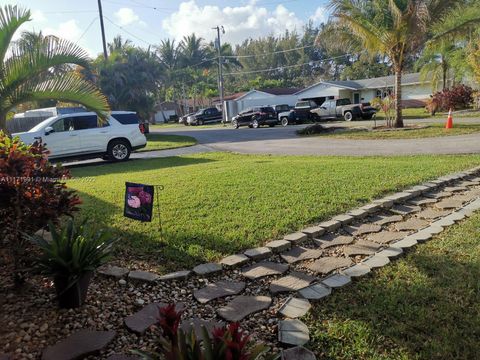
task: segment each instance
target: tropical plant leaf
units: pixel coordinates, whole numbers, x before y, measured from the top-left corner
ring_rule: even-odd
[[[21,25],[30,20],[30,11],[26,9],[21,8],[15,5],[7,5],[0,9],[0,63],[3,63],[4,60],[14,34],[18,29]]]

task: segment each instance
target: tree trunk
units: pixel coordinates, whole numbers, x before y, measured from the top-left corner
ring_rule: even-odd
[[[443,85],[443,89],[444,91],[447,87],[447,77],[448,65],[444,60],[442,63],[442,67]]]
[[[395,69],[395,123],[395,127],[398,128],[403,128],[404,126],[402,112],[402,91],[401,86],[402,74],[402,70],[401,66],[396,66]]]
[[[7,113],[0,112],[0,131],[5,131],[3,132],[7,133],[6,124]]]

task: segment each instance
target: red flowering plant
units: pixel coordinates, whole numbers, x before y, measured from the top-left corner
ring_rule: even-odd
[[[31,234],[44,227],[50,222],[57,223],[62,215],[71,215],[78,210],[77,206],[81,201],[74,192],[67,189],[64,180],[70,177],[69,171],[59,166],[53,166],[48,160],[48,152],[43,144],[37,143],[30,145],[23,144],[19,138],[11,138],[1,131],[0,132],[0,246],[14,262],[14,279],[17,284],[21,283],[25,272],[21,269],[27,262],[26,242],[23,234]]]
[[[183,311],[177,311],[174,303],[159,309],[159,325],[162,332],[159,343],[159,347],[156,352],[150,353],[139,351],[133,351],[136,355],[141,355],[143,359],[154,360],[160,359],[173,360],[271,360],[280,358],[278,354],[267,354],[271,349],[261,344],[255,345],[251,344],[250,338],[242,331],[238,322],[234,323],[218,328],[214,328],[210,335],[206,328],[202,326],[202,333],[201,338],[197,338],[197,334],[193,328],[186,334],[179,326],[181,316]]]

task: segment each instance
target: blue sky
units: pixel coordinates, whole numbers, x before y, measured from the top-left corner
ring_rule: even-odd
[[[162,39],[171,38],[178,40],[191,32],[195,32],[207,40],[212,40],[216,33],[211,28],[217,25],[223,25],[226,31],[223,40],[238,43],[248,38],[281,33],[287,30],[301,30],[302,25],[310,19],[317,24],[325,20],[327,16],[325,9],[326,1],[316,0],[287,0],[283,1],[273,0],[187,0],[179,1],[157,0],[102,0],[105,19],[107,42],[118,34],[130,39],[138,45],[158,44]],[[92,56],[102,51],[97,0],[71,1],[73,0],[0,0],[0,5],[15,3],[31,10],[33,20],[20,29],[27,30],[34,30],[63,37],[77,43],[88,50]]]

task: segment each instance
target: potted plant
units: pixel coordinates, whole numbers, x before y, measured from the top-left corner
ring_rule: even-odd
[[[38,236],[29,236],[28,238],[40,247],[42,253],[37,262],[43,273],[52,275],[60,307],[65,308],[73,308],[81,306],[85,301],[93,271],[108,260],[113,244],[118,240],[103,230],[98,231],[88,226],[86,219],[76,227],[73,219],[69,219],[64,227],[58,230],[50,222],[49,227],[52,239],[48,241]]]

